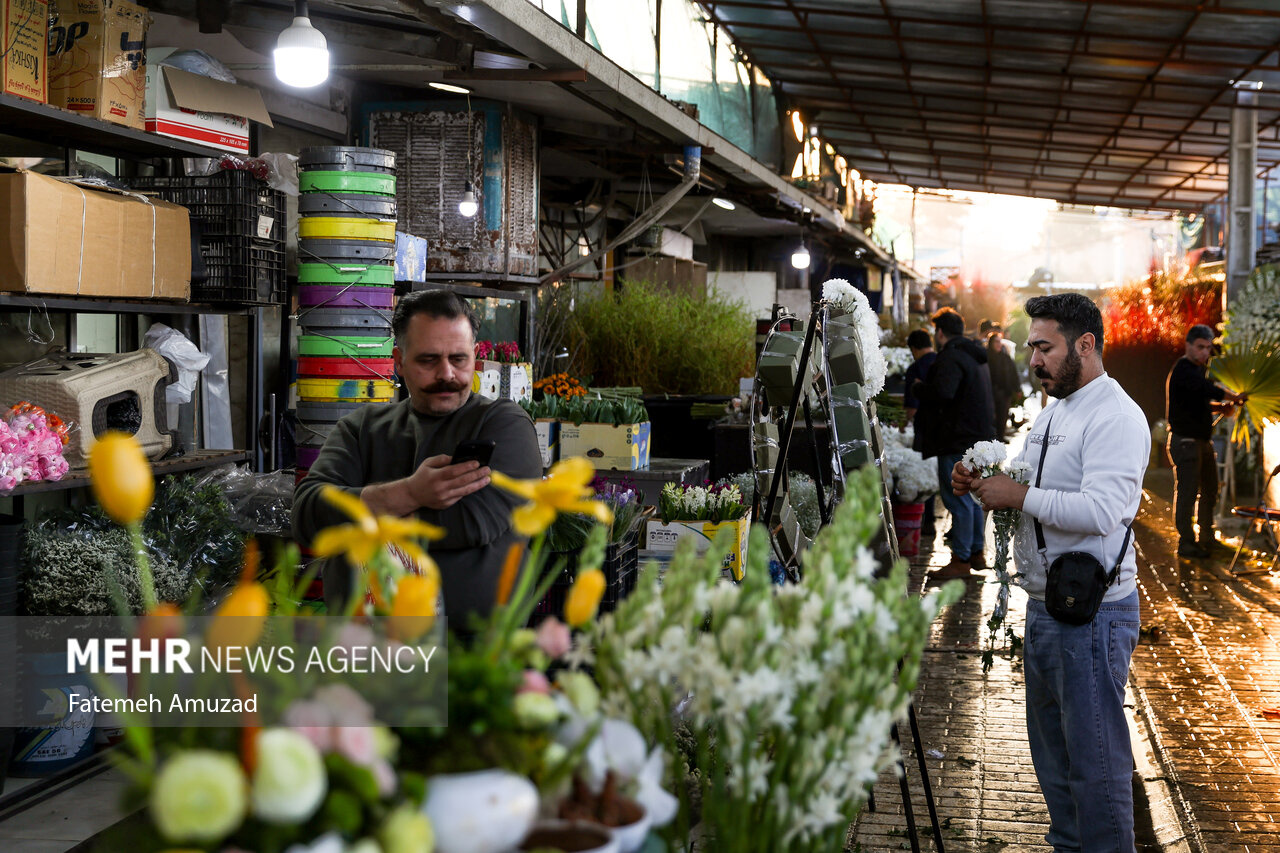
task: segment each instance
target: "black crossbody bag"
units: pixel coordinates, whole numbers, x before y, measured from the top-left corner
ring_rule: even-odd
[[[1049,564],[1045,598],[1046,611],[1057,621],[1073,625],[1083,625],[1091,622],[1099,609],[1107,590],[1118,578],[1123,559],[1127,552],[1132,531],[1131,526],[1126,526],[1126,534],[1116,563],[1108,574],[1098,559],[1088,552],[1074,551],[1061,554]],[[1052,418],[1042,437],[1042,446],[1035,486],[1040,486],[1049,441]],[[1047,561],[1046,552],[1047,548],[1040,521],[1033,517],[1038,549],[1043,561]]]

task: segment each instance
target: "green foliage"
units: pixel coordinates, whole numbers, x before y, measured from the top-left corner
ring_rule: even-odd
[[[128,532],[114,524],[97,505],[52,511],[28,526],[23,556],[24,605],[31,614],[106,614],[112,612],[112,590],[117,588],[134,613],[141,610],[141,589]],[[152,507],[143,522],[142,531],[160,600],[185,603],[197,581],[212,591],[232,583],[239,573],[244,537],[235,525],[231,509],[218,485],[198,485],[195,477],[169,477],[160,481]]]
[[[618,425],[641,423],[649,420],[649,416],[641,401],[631,398],[602,398],[589,396],[566,398],[548,395],[537,401],[521,401],[520,404],[533,419],[552,418],[577,424],[588,423],[600,423]]]
[[[1275,345],[1256,343],[1249,348],[1233,347],[1224,355],[1213,359],[1210,366],[1211,373],[1221,384],[1233,392],[1248,394],[1247,400],[1237,416],[1231,438],[1233,442],[1242,443],[1248,450],[1253,435],[1259,434],[1265,425],[1280,419],[1280,352]]]
[[[744,303],[724,299],[714,292],[704,297],[671,291],[655,283],[628,283],[617,290],[579,299],[570,320],[583,343],[583,363],[575,373],[593,376],[595,384],[641,386],[647,394],[736,394],[739,379],[754,371],[754,327],[752,315]]]

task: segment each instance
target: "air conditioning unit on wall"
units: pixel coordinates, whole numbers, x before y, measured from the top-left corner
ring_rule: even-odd
[[[537,276],[538,243],[538,176],[536,127],[492,103],[473,109],[390,110],[370,113],[369,134],[371,146],[396,152],[398,167],[397,203],[400,229],[428,241],[427,273],[487,274],[501,276]],[[469,183],[480,207],[474,217],[463,217],[457,205]]]

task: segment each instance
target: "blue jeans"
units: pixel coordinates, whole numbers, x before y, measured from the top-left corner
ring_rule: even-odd
[[[1103,604],[1091,624],[1077,626],[1060,623],[1048,614],[1042,601],[1027,601],[1024,656],[1027,724],[1033,763],[1052,823],[1046,839],[1056,853],[1131,853],[1135,850],[1132,781],[1134,765],[1123,704],[1131,657],[1138,640],[1140,623],[1137,591],[1122,600]]]
[[[951,473],[956,463],[960,461],[964,454],[946,454],[937,457],[940,494],[943,504],[952,515],[953,523],[948,535],[954,559],[966,561],[982,552],[984,547],[985,514],[980,505],[970,496],[956,496],[951,488]]]

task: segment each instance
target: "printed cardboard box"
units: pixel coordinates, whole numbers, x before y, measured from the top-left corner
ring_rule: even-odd
[[[724,554],[723,569],[732,579],[740,581],[744,576],[750,521],[748,517],[733,521],[717,523],[699,521],[673,521],[668,523],[653,519],[646,523],[645,550],[665,552],[673,552],[680,542],[687,539],[693,541],[698,554],[705,552],[723,529],[732,531],[731,549]]]
[[[0,253],[0,289],[8,291],[114,297],[190,300],[191,263],[189,214],[186,208],[158,200],[147,201],[98,186],[82,185],[22,170],[0,173],[0,239],[6,250]]]
[[[49,103],[78,113],[142,130],[144,126],[143,114],[146,98],[146,34],[150,21],[147,10],[126,0],[58,0],[56,18],[50,27],[48,43]]]
[[[239,154],[249,154],[249,119],[273,126],[259,90],[206,77],[159,63],[178,49],[167,47],[148,49],[146,63],[146,87],[145,130],[162,135],[183,139]]]
[[[3,36],[3,54],[0,58],[0,88],[4,93],[45,104],[48,98],[47,44],[48,32],[48,0],[0,0],[0,32]]]
[[[476,361],[475,372],[482,377],[478,387],[473,383],[473,390],[489,399],[508,399],[516,401],[532,399],[532,365],[528,363],[511,364],[485,359],[481,359]]]
[[[543,467],[547,468],[560,459],[560,423],[557,419],[544,418],[535,420],[534,425],[541,454]]]
[[[561,458],[580,456],[588,458],[596,469],[639,470],[649,466],[651,423],[647,422],[622,425],[594,423],[575,424],[562,421],[560,433]]]

